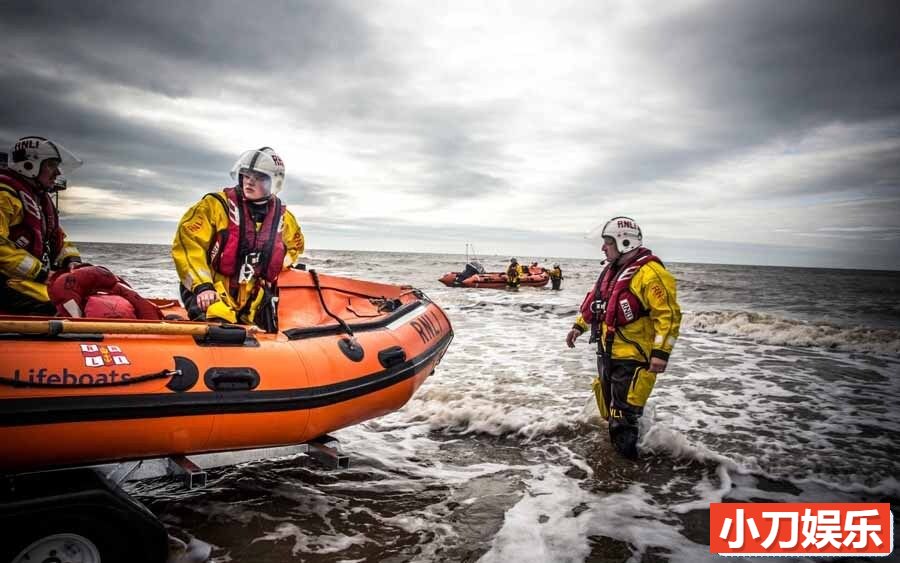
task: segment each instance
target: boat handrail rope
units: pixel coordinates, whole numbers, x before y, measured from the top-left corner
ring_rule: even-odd
[[[127,334],[150,335],[182,335],[206,337],[219,328],[226,326],[230,329],[240,328],[247,334],[254,334],[258,327],[201,323],[135,322],[93,321],[49,319],[51,320],[0,320],[0,334],[9,333],[28,335],[41,335],[56,336],[60,334]]]
[[[309,272],[312,278],[319,298],[324,311],[339,324],[342,329],[347,333],[349,337],[355,341],[355,337],[353,331],[345,321],[330,311],[325,302],[318,275],[316,269],[310,269]]]
[[[56,383],[36,382],[0,377],[0,385],[5,385],[18,388],[27,387],[56,388],[79,388],[121,386],[136,384],[151,380],[172,377],[182,375],[182,371],[178,369],[175,370],[165,369],[159,372],[133,377],[126,379],[101,383],[82,384],[76,383]]]

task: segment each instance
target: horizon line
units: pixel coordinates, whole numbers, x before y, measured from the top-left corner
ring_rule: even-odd
[[[900,273],[900,266],[896,269],[881,269],[877,268],[805,266],[766,264],[740,263],[709,262],[701,261],[684,261],[672,260],[665,262],[674,264],[751,267],[760,268],[772,268],[818,270],[860,271],[869,272]],[[363,252],[384,254],[391,253],[449,256],[466,256],[465,252],[460,253],[430,252],[403,250],[370,250],[339,248],[305,248],[304,252],[313,251]],[[81,243],[131,246],[135,245],[171,247],[170,243],[118,242],[104,241],[72,240],[76,245]],[[555,259],[603,262],[603,258],[589,258],[566,256],[551,256]],[[506,255],[496,254],[483,254],[487,257],[500,257]]]

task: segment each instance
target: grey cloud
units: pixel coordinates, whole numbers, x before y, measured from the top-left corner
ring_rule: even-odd
[[[70,86],[64,77],[57,82],[31,75],[12,74],[4,89],[4,98],[12,102],[0,105],[0,140],[6,150],[18,136],[36,134],[57,140],[86,161],[86,165],[76,172],[78,181],[100,187],[135,185],[127,179],[128,173],[113,171],[122,168],[145,168],[161,174],[175,181],[185,182],[189,179],[211,177],[218,170],[228,171],[236,155],[225,154],[193,142],[191,136],[133,123],[104,111],[102,99],[84,102],[57,93]],[[176,189],[178,185],[168,186],[160,185],[159,189]]]
[[[260,4],[212,2],[186,4],[175,2],[140,4],[98,2],[60,3],[37,2],[22,10],[9,10],[0,27],[2,41],[26,46],[21,55],[0,62],[0,69],[10,78],[5,96],[14,101],[0,109],[0,133],[14,137],[24,129],[63,139],[77,139],[82,147],[96,148],[92,160],[107,160],[119,166],[150,169],[165,174],[165,180],[151,189],[164,189],[168,181],[205,181],[203,170],[227,170],[232,157],[188,141],[154,127],[111,117],[103,108],[103,100],[73,101],[86,99],[85,86],[124,86],[174,97],[223,94],[237,100],[286,110],[298,124],[321,130],[343,129],[395,138],[398,143],[373,147],[381,160],[399,159],[419,160],[427,171],[416,188],[439,197],[451,190],[477,196],[503,187],[502,181],[483,169],[499,157],[491,140],[474,142],[472,131],[488,122],[490,108],[437,107],[401,94],[406,75],[380,56],[366,21],[340,2],[285,2]],[[98,186],[129,185],[126,178],[102,178],[85,168],[79,173]],[[47,67],[58,71],[51,79]]]
[[[831,121],[857,121],[897,115],[900,110],[900,73],[895,72],[900,60],[900,4],[890,0],[874,0],[865,2],[800,0],[789,2],[765,0],[752,2],[732,2],[703,5],[660,22],[636,43],[657,56],[655,68],[683,84],[704,103],[720,110],[720,116],[731,115],[734,128],[758,129],[760,123],[779,130],[808,127]]]
[[[489,172],[502,160],[503,139],[498,136],[477,138],[475,132],[480,131],[484,137],[486,131],[491,131],[498,115],[484,107],[476,111],[447,107],[443,108],[425,108],[414,115],[417,119],[409,123],[410,131],[417,135],[421,143],[422,157],[431,171],[416,188],[420,192],[425,192],[436,198],[472,198],[509,190],[512,186],[501,176],[502,172],[494,173]]]
[[[4,17],[0,25],[3,41],[18,46],[19,57],[11,57],[11,65],[37,59],[38,63],[73,75],[146,89],[173,96],[184,96],[201,89],[217,89],[229,76],[256,77],[267,82],[280,76],[298,76],[316,66],[332,64],[363,56],[368,46],[366,28],[357,17],[338,2],[312,1],[257,4],[235,1],[176,2],[172,0],[148,3],[91,1],[64,3],[39,0],[4,10]]]
[[[795,2],[757,1],[700,4],[643,28],[628,37],[643,73],[661,80],[661,87],[669,86],[689,104],[686,115],[700,115],[696,120],[678,119],[678,107],[664,120],[679,124],[682,141],[677,147],[655,139],[642,129],[621,131],[587,127],[574,135],[579,142],[606,141],[612,136],[618,140],[614,146],[602,146],[604,164],[585,171],[570,189],[582,195],[606,187],[640,192],[654,189],[651,182],[688,176],[708,164],[744,153],[768,141],[800,139],[812,129],[832,123],[896,122],[900,116],[900,28],[900,4],[889,0],[866,2],[800,0]],[[896,183],[900,157],[894,152],[868,154],[865,164],[849,162],[838,168],[834,176],[815,184],[799,182],[776,189],[802,192],[854,189],[864,185]],[[900,139],[895,125],[882,132],[884,138]]]
[[[816,230],[823,232],[845,232],[860,233],[864,234],[869,233],[886,233],[895,234],[900,233],[900,227],[894,228],[866,227],[823,227]]]
[[[728,194],[735,201],[745,202],[765,198],[781,197],[785,198],[809,195],[830,195],[845,198],[878,198],[900,195],[900,136],[887,147],[875,149],[863,153],[843,156],[830,154],[813,163],[808,163],[806,168],[800,168],[788,177],[780,178],[775,182],[757,186],[751,191]],[[818,171],[816,167],[823,167],[823,171]]]
[[[338,190],[331,186],[309,181],[302,178],[292,177],[288,171],[285,184],[285,190],[280,194],[280,198],[289,205],[314,206],[325,206],[333,203],[343,197]]]
[[[421,177],[401,181],[439,206],[449,198],[465,198],[474,204],[481,195],[509,192],[505,122],[519,117],[520,100],[508,99],[491,104],[437,103],[415,87],[419,69],[401,67],[384,48],[382,30],[366,20],[373,7],[364,4],[320,1],[249,3],[233,1],[176,2],[169,0],[154,3],[74,2],[3,3],[0,42],[8,56],[0,59],[4,81],[0,111],[0,145],[26,133],[56,137],[88,162],[74,178],[87,185],[186,201],[196,199],[184,186],[221,187],[235,157],[207,144],[202,131],[177,132],[109,113],[102,99],[90,99],[87,93],[103,87],[125,87],[172,97],[205,98],[272,106],[290,117],[292,125],[346,141],[361,160],[422,171]],[[581,131],[558,131],[555,141],[596,150],[600,164],[573,172],[569,185],[554,185],[541,212],[611,191],[621,196],[617,203],[627,207],[627,196],[660,190],[659,183],[681,180],[773,141],[798,139],[825,124],[885,123],[884,128],[859,140],[900,140],[900,14],[898,2],[761,1],[726,2],[676,9],[673,16],[628,31],[625,49],[644,75],[688,107],[660,107],[662,119],[641,120],[624,130],[610,130],[603,115],[585,114]],[[741,205],[836,193],[883,202],[879,205],[833,208],[835,229],[870,223],[885,227],[900,214],[895,197],[900,179],[899,141],[844,160],[830,158],[823,174],[798,173],[738,200],[723,187],[723,196]],[[329,206],[349,187],[306,182],[289,170],[285,199],[302,205]],[[591,33],[590,18],[609,17],[607,7],[587,2],[574,25],[578,33]],[[668,143],[658,127],[678,126],[678,144]],[[465,237],[469,228],[447,228],[431,236]],[[416,241],[423,227],[411,226],[398,231]],[[131,174],[137,168],[152,170],[159,176]],[[523,231],[522,236],[540,240],[542,235]],[[409,49],[419,48],[412,32]],[[373,225],[373,233],[393,226]],[[671,224],[680,221],[669,209]],[[498,240],[506,234],[486,232]]]
[[[450,171],[445,171],[439,175],[430,183],[423,186],[432,196],[444,199],[463,199],[474,198],[494,192],[507,191],[510,187],[509,183],[501,177],[463,169]]]

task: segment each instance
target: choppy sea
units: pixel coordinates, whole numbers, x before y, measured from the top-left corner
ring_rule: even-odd
[[[900,496],[900,272],[862,271],[667,263],[678,282],[678,295],[684,314],[682,333],[666,373],[660,376],[641,423],[642,458],[636,463],[615,456],[589,389],[596,358],[585,337],[571,350],[564,341],[581,301],[598,273],[599,261],[523,256],[520,261],[561,262],[565,278],[562,291],[528,288],[517,291],[445,288],[436,278],[459,268],[464,256],[425,254],[310,250],[302,261],[324,273],[417,286],[444,308],[457,334],[441,365],[400,412],[334,433],[352,460],[349,470],[325,471],[303,455],[213,469],[206,488],[186,492],[164,480],[134,483],[131,490],[165,523],[174,537],[211,545],[213,561],[221,563],[466,561],[499,562],[699,561],[720,559],[709,553],[708,505],[719,501],[889,501],[896,512]],[[177,280],[166,246],[84,243],[79,246],[89,262],[108,266],[147,296],[177,297]],[[488,270],[504,267],[503,257],[481,257]]]

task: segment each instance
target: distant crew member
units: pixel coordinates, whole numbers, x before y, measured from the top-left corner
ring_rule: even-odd
[[[304,237],[294,216],[277,196],[284,184],[285,170],[282,159],[269,147],[244,152],[232,167],[231,176],[238,183],[219,192],[207,194],[182,217],[173,242],[172,254],[181,284],[181,297],[191,319],[220,319],[231,323],[254,324],[269,332],[277,332],[277,282],[280,273],[291,266],[304,251]]]
[[[559,264],[555,263],[552,269],[548,272],[550,277],[551,285],[553,290],[561,290],[561,282],[563,279],[562,271]]]
[[[590,328],[592,342],[598,342],[598,376],[593,385],[601,415],[608,421],[610,440],[619,453],[629,459],[637,459],[638,421],[659,373],[664,372],[679,333],[681,313],[676,297],[676,281],[652,252],[643,246],[641,229],[634,220],[626,217],[616,217],[607,222],[600,232],[603,241],[602,248],[608,260],[595,285],[583,301],[578,318],[565,339],[571,349],[579,336]]]
[[[58,211],[50,194],[64,184],[63,172],[69,173],[81,166],[83,162],[59,144],[42,137],[31,136],[18,139],[9,154],[7,168],[0,168],[0,307],[9,314],[53,316],[57,309],[49,300],[47,281],[52,272],[72,270],[81,260],[78,250],[67,238],[59,222]]]
[[[519,287],[521,280],[521,278],[524,274],[523,268],[518,263],[517,258],[511,258],[506,271],[507,279],[507,289],[515,289]]]

